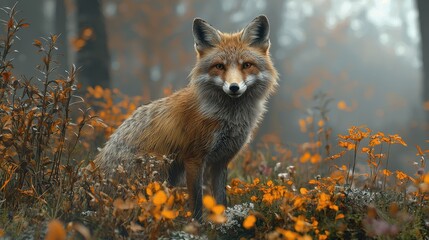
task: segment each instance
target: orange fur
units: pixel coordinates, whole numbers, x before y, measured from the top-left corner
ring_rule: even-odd
[[[218,125],[217,121],[204,117],[198,110],[198,106],[193,99],[196,99],[195,93],[189,87],[169,97],[165,104],[165,111],[161,114],[157,115],[152,121],[153,123],[149,126],[148,131],[143,132],[138,141],[144,143],[140,149],[144,152],[154,152],[161,154],[168,155],[174,153],[179,149],[181,149],[177,158],[181,159],[196,158],[203,156],[207,152],[212,140],[212,134],[216,129]]]

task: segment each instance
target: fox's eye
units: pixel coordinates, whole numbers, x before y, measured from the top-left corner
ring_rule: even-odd
[[[247,69],[251,67],[252,65],[252,64],[248,62],[244,62],[246,63],[243,63],[243,67],[242,65],[243,69]]]
[[[225,69],[225,65],[223,64],[216,64],[215,67],[220,70],[224,70]]]

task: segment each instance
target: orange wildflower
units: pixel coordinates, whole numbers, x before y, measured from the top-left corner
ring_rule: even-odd
[[[243,222],[243,227],[247,229],[249,229],[253,227],[255,225],[256,221],[256,217],[254,215],[250,215],[248,216],[247,216]]]

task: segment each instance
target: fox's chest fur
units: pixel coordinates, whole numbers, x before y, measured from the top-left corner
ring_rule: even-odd
[[[216,120],[219,124],[219,127],[213,132],[211,147],[209,153],[206,157],[207,163],[228,161],[236,155],[244,145],[249,142],[253,132],[265,111],[264,107],[265,103],[264,99],[256,99],[246,95],[236,99],[225,96],[220,96],[209,98],[207,96],[203,96],[199,102],[199,112],[204,115]]]

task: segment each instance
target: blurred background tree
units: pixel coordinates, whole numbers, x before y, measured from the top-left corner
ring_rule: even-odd
[[[95,86],[110,87],[110,76],[109,71],[110,59],[107,44],[108,39],[106,33],[104,17],[102,11],[101,1],[97,0],[93,0],[89,1],[85,0],[75,0],[76,8],[76,16],[78,37],[74,41],[74,46],[77,52],[76,64],[81,67],[79,78],[84,88],[87,86]]]
[[[421,37],[421,41],[422,55],[421,53],[423,68],[422,66],[423,72],[424,86],[423,91],[424,101],[429,103],[429,2],[422,0],[417,0],[417,4],[419,13],[419,18]]]

